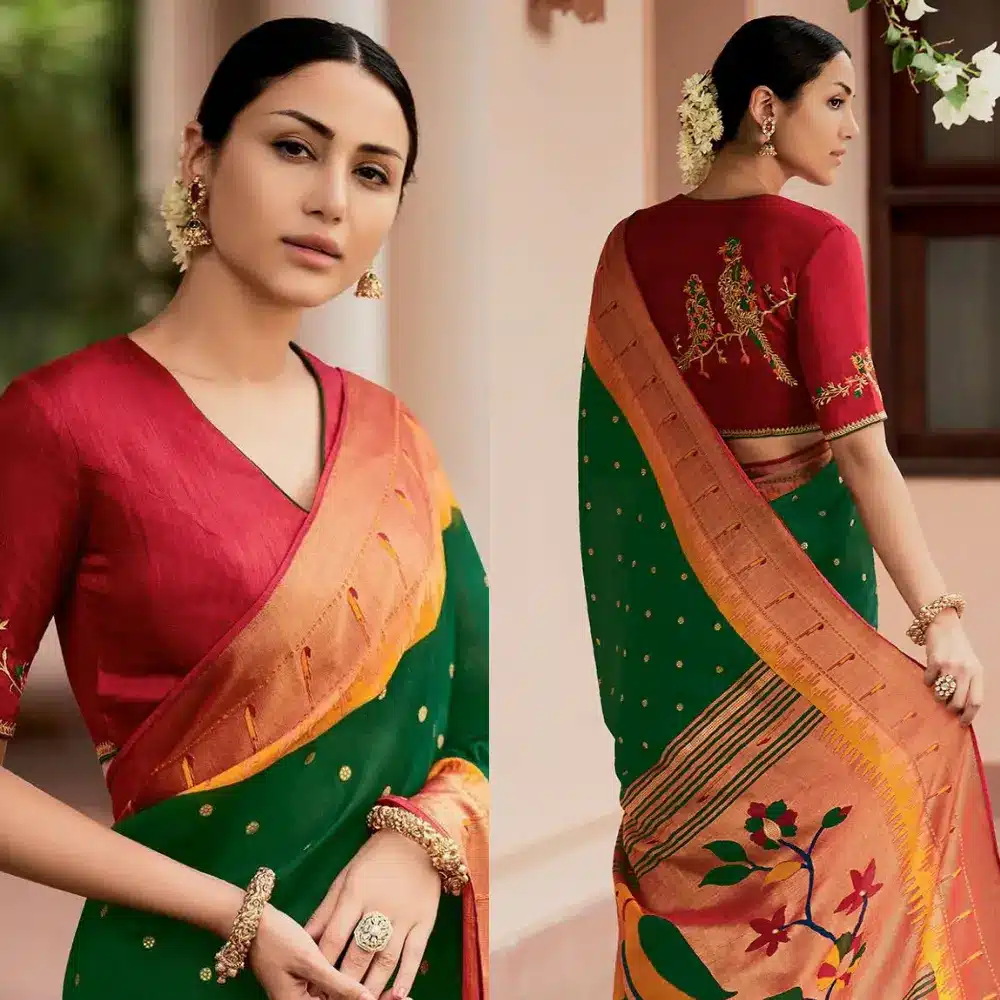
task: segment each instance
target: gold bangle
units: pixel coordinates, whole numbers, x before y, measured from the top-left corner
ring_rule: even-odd
[[[924,605],[918,611],[913,622],[907,630],[907,636],[916,644],[920,646],[926,645],[926,635],[930,626],[941,612],[947,609],[954,609],[961,619],[966,607],[966,600],[959,594],[947,594]]]
[[[467,865],[463,862],[458,844],[450,838],[442,834],[430,824],[402,807],[381,804],[373,807],[368,815],[367,824],[372,832],[388,829],[407,837],[421,846],[426,852],[432,865],[439,874],[444,892],[456,896],[460,895],[470,878]]]
[[[245,967],[246,959],[257,933],[264,910],[270,899],[276,880],[275,872],[266,868],[261,868],[255,874],[247,887],[242,904],[235,919],[229,939],[215,956],[216,960],[217,983],[222,984],[238,975]]]

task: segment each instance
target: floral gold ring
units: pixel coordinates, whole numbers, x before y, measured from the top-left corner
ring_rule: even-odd
[[[942,702],[947,702],[954,696],[958,685],[957,680],[952,674],[942,674],[936,680],[934,686],[934,692],[937,699]]]
[[[356,945],[363,951],[370,954],[374,954],[383,950],[388,944],[392,936],[393,930],[392,924],[388,917],[377,911],[370,911],[363,916],[354,929],[353,937]]]

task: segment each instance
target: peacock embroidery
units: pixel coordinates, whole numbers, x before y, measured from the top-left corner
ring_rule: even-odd
[[[720,364],[729,363],[725,353],[726,345],[734,341],[739,345],[741,364],[751,363],[746,344],[747,336],[757,346],[779,381],[790,386],[799,385],[785,362],[772,347],[764,330],[765,318],[784,307],[792,318],[791,304],[796,298],[785,277],[780,297],[774,294],[767,284],[762,289],[769,303],[766,308],[761,304],[756,283],[743,260],[743,248],[739,239],[734,237],[727,240],[718,251],[726,263],[718,282],[718,289],[730,327],[728,331],[716,319],[701,278],[696,274],[691,275],[686,284],[687,300],[686,305],[690,342],[685,348],[679,335],[675,338],[676,360],[680,371],[686,371],[697,362],[700,375],[710,377],[705,367],[706,360],[714,353]]]

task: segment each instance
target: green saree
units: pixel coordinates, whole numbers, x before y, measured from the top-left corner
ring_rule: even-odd
[[[303,924],[368,836],[365,817],[374,803],[391,795],[459,842],[473,876],[462,897],[442,896],[438,918],[412,993],[414,1000],[480,1000],[487,995],[486,941],[488,790],[488,611],[486,581],[478,553],[423,433],[389,393],[351,378],[344,444],[329,482],[321,482],[315,514],[275,587],[160,707],[116,757],[107,774],[120,833],[193,867],[244,887],[259,867],[271,867],[278,875],[272,903]],[[198,997],[215,994],[214,956],[222,941],[182,922],[89,899],[84,909],[66,969],[65,1000]],[[265,994],[248,969],[224,988],[233,997],[262,998]]]
[[[826,1000],[838,994],[859,1000],[984,999],[1000,997],[1000,928],[986,915],[1000,897],[1000,866],[975,738],[924,687],[916,664],[878,634],[873,550],[849,493],[825,443],[779,461],[742,469],[687,387],[651,321],[630,272],[619,226],[608,240],[597,272],[581,387],[579,433],[581,546],[603,715],[614,740],[623,816],[613,870],[619,921],[614,1000]]]

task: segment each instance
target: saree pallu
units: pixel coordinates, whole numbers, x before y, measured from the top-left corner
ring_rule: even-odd
[[[482,1000],[487,994],[488,668],[488,604],[484,568],[427,438],[393,396],[357,377],[349,377],[341,450],[321,481],[312,513],[268,591],[163,702],[113,760],[107,774],[118,832],[197,869],[244,887],[261,865],[276,870],[273,904],[304,924],[367,838],[366,816],[373,803],[387,797],[427,819],[460,844],[472,877],[462,897],[444,896],[412,995],[416,999]],[[213,935],[181,922],[89,899],[84,908],[64,978],[64,997],[80,1000],[214,996],[214,956],[222,942]],[[249,969],[224,987],[228,996],[260,999],[265,994]]]
[[[1000,901],[1000,863],[976,740],[923,684],[919,665],[878,634],[873,548],[825,443],[780,462],[742,469],[686,386],[648,315],[628,267],[621,225],[610,236],[597,271],[582,381],[580,423],[580,520],[585,579],[604,718],[615,739],[623,816],[613,869],[619,924],[614,1000],[823,1000],[835,996],[865,1000],[996,1000],[1000,995],[1000,925],[991,911]]]

